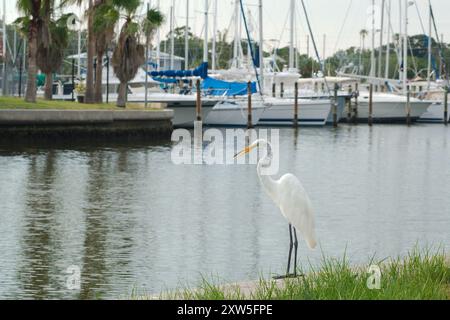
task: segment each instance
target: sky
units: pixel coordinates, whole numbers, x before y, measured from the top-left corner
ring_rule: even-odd
[[[382,0],[304,0],[320,54],[330,56],[337,50],[360,45],[360,38],[359,33],[361,29],[372,29],[372,12],[375,12],[376,28],[380,29],[381,6]],[[279,43],[278,47],[288,45],[290,30],[289,23],[290,0],[263,0],[263,9],[265,49],[267,50]],[[409,14],[408,30],[410,35],[423,33],[423,28],[428,31],[428,0],[414,0],[408,10]],[[450,40],[450,19],[446,17],[450,11],[450,0],[431,0],[437,24],[438,32],[444,36],[444,40]],[[175,2],[175,27],[184,26],[186,22],[186,0],[159,0],[161,9],[167,16],[167,22],[160,32],[164,37],[170,29],[169,24],[170,8],[173,1]],[[307,53],[307,26],[300,0],[295,0],[296,5],[295,42],[301,53]],[[205,0],[189,0],[190,5],[190,25],[193,31],[200,36],[203,32]],[[219,30],[227,29],[232,24],[234,9],[234,0],[217,0],[218,6],[217,24]],[[398,33],[400,28],[399,3],[405,4],[405,0],[385,0],[386,4],[391,3],[391,23],[393,32]],[[249,20],[255,21],[253,38],[257,36],[258,6],[258,0],[244,0],[245,10],[251,12]],[[7,22],[12,22],[18,16],[15,1],[6,1]],[[215,0],[209,0],[210,12],[209,35],[213,33],[214,6]],[[80,12],[78,8],[68,8],[63,11]],[[158,0],[147,0],[153,7],[157,5]],[[376,36],[376,42],[379,46],[380,37],[379,32]],[[366,46],[371,45],[371,36],[366,41]],[[230,30],[230,39],[234,32],[234,25]],[[374,1],[376,10],[372,10],[372,1]],[[387,39],[387,31],[384,31],[384,39]],[[309,51],[312,55],[312,46]]]

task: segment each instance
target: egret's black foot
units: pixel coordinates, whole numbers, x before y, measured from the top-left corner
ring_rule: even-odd
[[[281,280],[292,279],[304,277],[304,275],[302,274],[288,274],[290,275],[278,276],[272,278],[275,280]]]

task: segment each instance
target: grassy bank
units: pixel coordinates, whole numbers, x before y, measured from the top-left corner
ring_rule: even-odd
[[[23,99],[11,97],[0,97],[0,110],[50,110],[48,109],[57,110],[108,110],[119,111],[124,109],[115,107],[115,104],[109,103],[111,104],[81,104],[77,102],[63,101],[48,101],[40,99],[35,103],[26,103]],[[128,104],[127,107],[128,110],[144,110],[143,105],[137,104]],[[146,111],[156,110],[148,108]]]
[[[435,253],[414,251],[403,259],[392,259],[378,263],[370,263],[366,266],[361,268],[353,268],[346,258],[340,260],[324,259],[320,267],[309,272],[307,276],[282,281],[266,280],[262,279],[254,283],[251,290],[244,289],[239,285],[224,286],[204,280],[198,289],[193,290],[185,289],[172,293],[160,295],[162,299],[203,300],[240,300],[244,299],[273,300],[421,300],[450,300],[450,267],[448,261],[443,253]],[[377,290],[369,290],[367,283],[369,278],[368,267],[375,264],[381,268],[381,288]],[[138,298],[137,294],[132,298]]]

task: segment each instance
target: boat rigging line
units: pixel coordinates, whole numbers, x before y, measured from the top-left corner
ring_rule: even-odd
[[[302,6],[304,11],[305,17],[309,31],[314,49],[317,58],[319,62],[321,61],[317,46],[310,22],[308,13],[305,5],[304,0],[301,0]],[[324,82],[327,89],[329,95],[331,95],[331,91],[327,80],[325,75],[324,66],[322,63],[320,63],[321,67],[320,66],[323,76],[324,74]],[[325,57],[322,58],[325,59]]]
[[[347,9],[344,20],[339,32],[338,37],[335,44],[334,51],[335,52],[336,52],[340,41],[341,40],[344,29],[353,4],[353,0],[350,0],[350,2]]]
[[[438,32],[435,18],[433,9],[430,0],[429,3],[430,13],[431,15],[433,24],[436,35],[437,42],[439,50],[439,56],[442,62],[442,64],[446,78],[445,80],[447,88],[449,85],[449,75],[446,62],[444,58],[443,49],[440,37]]]
[[[252,58],[254,69],[258,85],[260,94],[262,95],[262,89],[261,85],[257,68],[257,63],[255,60],[254,48],[250,44],[250,51]],[[243,0],[239,0],[244,24],[247,36],[249,43],[251,43],[251,38],[248,26],[247,19],[245,13],[244,5],[243,4]]]

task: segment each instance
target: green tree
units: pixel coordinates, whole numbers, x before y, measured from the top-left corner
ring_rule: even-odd
[[[115,4],[120,11],[124,13],[125,22],[121,30],[118,42],[113,54],[112,63],[115,73],[121,82],[119,88],[119,95],[117,101],[117,107],[126,107],[127,83],[136,76],[138,70],[145,63],[145,47],[139,41],[141,32],[147,33],[152,32],[151,28],[157,28],[162,22],[161,18],[162,14],[156,10],[149,12],[142,23],[143,27],[141,31],[141,24],[137,21],[136,12],[140,4],[140,0],[115,0]]]
[[[50,0],[18,0],[17,5],[19,12],[24,15],[15,21],[15,23],[18,28],[28,39],[28,48],[27,59],[28,71],[27,86],[25,98],[26,102],[36,102],[37,87],[36,84],[36,78],[38,66],[37,65],[38,39],[43,42],[45,42],[48,35],[48,30],[45,30],[44,17],[49,13],[44,11],[51,7],[52,1]]]
[[[53,73],[57,72],[63,63],[65,50],[68,46],[69,32],[67,24],[69,18],[72,14],[66,14],[55,21],[51,18],[46,21],[49,32],[49,39],[45,42],[41,41],[38,45],[37,58],[37,64],[41,71],[46,75],[45,90],[45,100],[51,100],[53,96]]]
[[[93,28],[95,36],[95,49],[97,61],[95,69],[94,98],[95,103],[103,103],[103,93],[102,89],[103,79],[103,58],[109,47],[110,46],[115,34],[114,29],[120,18],[120,14],[115,5],[115,0],[103,0],[96,3],[94,9]]]
[[[202,62],[203,58],[203,40],[193,34],[189,28],[188,32],[189,54],[189,68],[196,67]],[[174,55],[184,57],[185,51],[185,33],[186,27],[184,26],[182,27],[178,27],[173,30],[174,38]],[[171,41],[172,31],[167,34],[166,40],[161,41],[160,46],[166,53],[170,53]]]

